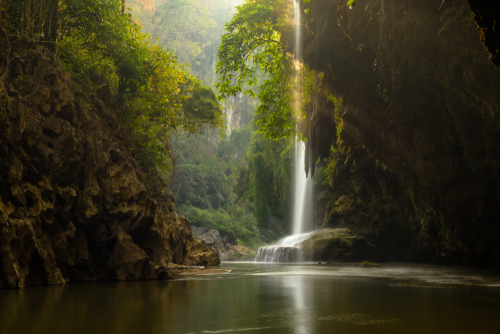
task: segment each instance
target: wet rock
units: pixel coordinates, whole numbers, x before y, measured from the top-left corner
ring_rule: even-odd
[[[188,242],[187,246],[188,254],[187,261],[185,261],[185,264],[199,265],[206,266],[215,266],[220,264],[220,259],[218,254],[213,247],[208,252],[205,245],[200,241],[196,239]]]
[[[74,96],[69,75],[45,48],[39,47],[22,56],[23,72],[28,78],[22,87],[13,77],[0,82],[0,288],[19,288],[35,285],[106,279],[131,280],[165,278],[174,277],[167,263],[190,265],[218,265],[220,260],[215,250],[206,248],[200,241],[193,239],[188,219],[178,216],[173,209],[173,198],[153,198],[143,181],[145,177],[130,153],[122,149],[93,110]]]
[[[108,269],[115,273],[118,280],[138,280],[142,277],[144,269],[148,262],[148,257],[145,252],[134,243],[130,235],[126,234],[119,226],[116,229],[116,243],[112,255],[108,261]]]
[[[319,261],[318,263],[331,261],[342,262],[361,262],[365,261],[376,262],[380,262],[384,260],[383,256],[377,248],[370,244],[363,238],[358,236],[352,235],[350,230],[346,229],[325,229],[313,234],[307,239],[296,246],[302,247],[303,253],[304,261]]]
[[[291,246],[268,246],[260,247],[258,251],[256,260],[259,262],[289,262],[318,261],[317,264],[322,265],[323,263],[330,264],[333,262],[383,261],[383,256],[377,248],[370,244],[363,238],[352,234],[350,230],[346,229],[325,229],[309,234],[295,243]]]

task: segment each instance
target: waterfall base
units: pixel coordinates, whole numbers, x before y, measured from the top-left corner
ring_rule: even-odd
[[[299,247],[273,246],[267,246],[265,247],[260,247],[257,254],[256,258],[256,262],[279,262],[283,263],[290,262],[298,262],[302,261],[303,250]]]
[[[290,236],[284,239],[275,246],[267,246],[259,248],[255,262],[300,262],[304,261],[359,262],[367,261],[372,262],[380,262],[384,261],[384,257],[380,251],[374,246],[368,243],[364,238],[352,234],[350,230],[339,228],[337,229],[326,229],[303,234]]]

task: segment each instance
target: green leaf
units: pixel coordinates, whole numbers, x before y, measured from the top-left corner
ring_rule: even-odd
[[[308,14],[310,10],[311,9],[307,9],[303,12],[306,14]]]
[[[355,0],[349,0],[347,4],[347,6],[353,7],[354,5],[355,7]]]
[[[303,3],[304,4],[310,3],[310,0],[304,0]]]
[[[215,85],[219,92],[221,99],[242,92],[252,97],[257,96],[261,103],[256,112],[256,124],[260,131],[268,137],[275,139],[286,137],[295,132],[295,119],[291,105],[292,98],[289,93],[291,83],[287,80],[289,76],[287,64],[288,58],[281,44],[281,33],[280,26],[272,23],[279,0],[261,0],[256,2],[246,2],[240,6],[230,22],[225,27],[226,34],[221,37],[221,43],[218,49],[218,61],[216,65],[216,72],[219,78]]]

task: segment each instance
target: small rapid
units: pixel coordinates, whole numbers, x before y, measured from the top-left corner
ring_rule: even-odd
[[[256,258],[256,262],[302,262],[303,258],[303,253],[302,249],[299,244],[315,232],[312,232],[289,236],[281,240],[275,245],[260,247],[257,254]]]
[[[271,246],[259,247],[259,249],[256,258],[256,262],[279,262],[283,263],[296,262],[301,262],[303,253],[302,249],[299,247],[293,247]]]

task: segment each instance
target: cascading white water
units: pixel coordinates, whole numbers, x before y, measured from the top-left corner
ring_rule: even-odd
[[[301,248],[296,245],[307,239],[311,235],[315,231],[296,235],[289,236],[281,240],[274,246],[270,246],[260,247],[257,254],[256,262],[298,262],[302,261],[302,257],[303,253]]]
[[[305,170],[305,159],[309,157],[305,157],[305,143],[301,141],[296,140],[295,149],[295,168],[294,191],[294,203],[292,229],[293,235],[305,233],[313,228],[312,223],[313,220],[312,203],[313,182],[311,177],[306,177]]]
[[[304,142],[296,140],[295,147],[295,168],[294,191],[294,201],[292,231],[294,235],[303,233],[303,215],[304,203],[306,191],[306,182],[307,180],[305,176],[304,166],[305,150],[305,146]]]
[[[293,235],[301,234],[313,229],[313,184],[310,176],[308,179],[305,170],[305,161],[310,158],[306,156],[305,143],[296,139],[295,146],[294,196],[294,200],[292,230]],[[296,61],[297,72],[300,77],[300,65],[302,54],[301,21],[301,10],[299,1],[294,0],[294,26],[295,44],[294,57]],[[297,117],[300,115],[301,95],[300,89],[296,94],[297,98],[295,102],[295,112]],[[299,86],[300,88],[300,79]]]
[[[257,262],[300,262],[302,259],[302,249],[297,245],[314,232],[307,232],[313,230],[313,184],[311,176],[308,178],[305,172],[305,162],[306,160],[305,143],[296,139],[295,148],[294,199],[292,230],[293,235],[287,237],[278,242],[276,245],[263,247],[259,248],[256,259]],[[300,23],[301,17],[300,6],[297,1],[294,1],[295,35],[295,58],[297,63],[297,67],[300,68],[301,51],[302,49],[301,44]],[[299,115],[299,110],[300,92],[297,93],[299,97],[296,102],[296,114]]]

